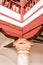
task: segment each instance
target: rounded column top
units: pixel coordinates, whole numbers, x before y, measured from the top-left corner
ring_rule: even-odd
[[[13,46],[15,46],[17,50],[29,50],[33,44],[33,43],[25,39],[19,39],[13,43]]]

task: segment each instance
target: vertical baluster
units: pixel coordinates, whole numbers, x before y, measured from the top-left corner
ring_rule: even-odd
[[[37,0],[34,0],[35,4],[37,3]]]
[[[3,0],[3,5],[5,5],[6,0]]]
[[[19,8],[17,4],[16,7],[16,12],[19,12]]]
[[[30,3],[27,3],[26,12],[30,9]]]
[[[4,0],[0,0],[0,5],[3,5]]]
[[[20,5],[19,8],[18,13],[20,13]]]
[[[8,7],[9,3],[7,0],[5,2],[5,7]]]
[[[12,6],[12,10],[15,11],[16,11],[16,6],[13,2]]]
[[[24,10],[25,0],[20,0],[21,7],[20,11],[21,9],[20,14],[21,12],[21,21],[23,22],[24,17],[23,19],[25,8]]]
[[[10,0],[8,1],[9,3],[8,4],[8,8],[10,8],[11,2]]]
[[[30,0],[30,9],[32,6],[32,4]]]
[[[34,0],[32,0],[32,8],[34,5]]]
[[[10,9],[12,9],[12,1],[10,0]]]
[[[28,10],[28,5],[26,5],[26,13]]]

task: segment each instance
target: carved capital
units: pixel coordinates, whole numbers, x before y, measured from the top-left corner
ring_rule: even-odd
[[[18,53],[29,53],[29,51],[31,47],[33,44],[33,43],[25,39],[18,39],[17,42],[16,40],[14,44],[13,42],[13,46],[15,46],[18,51]]]

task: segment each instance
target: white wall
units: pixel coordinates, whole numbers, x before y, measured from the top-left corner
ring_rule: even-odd
[[[17,64],[16,59],[17,61],[17,55],[16,51],[8,48],[1,48],[0,51],[0,65],[17,65],[16,62]]]
[[[31,53],[30,58],[30,65],[43,65],[43,44],[36,44],[31,48],[31,52],[30,50]]]
[[[17,65],[17,57],[18,55],[16,50],[7,48],[6,50],[6,48],[2,48],[1,50],[0,48],[0,65]],[[36,44],[31,48],[30,53],[30,65],[43,65],[43,44]]]

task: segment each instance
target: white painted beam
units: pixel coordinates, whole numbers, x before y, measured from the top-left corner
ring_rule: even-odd
[[[24,19],[25,21],[22,23],[14,20],[1,14],[0,14],[0,20],[2,20],[11,24],[15,25],[20,27],[23,27],[25,26],[34,20],[35,19],[38,17],[43,14],[43,8],[42,8],[38,10],[38,8],[40,8],[43,5],[43,0],[40,0],[39,3],[36,4],[30,11],[34,12],[34,11],[38,10],[37,12],[35,12],[35,14],[34,14],[29,18],[27,20],[25,20],[28,17],[28,15],[33,14],[30,12],[28,14],[25,15],[23,15],[27,17],[24,17]],[[18,14],[16,14],[17,18],[19,17],[20,18],[20,16]],[[6,12],[6,15],[10,12],[11,15],[11,12],[9,11],[8,13]],[[34,7],[37,6],[36,8]],[[33,9],[34,11],[32,11]],[[15,17],[15,15],[13,17]],[[12,13],[13,14],[14,12]],[[37,6],[38,5],[38,6]],[[0,8],[1,9],[1,8]],[[35,8],[35,9],[34,9]],[[4,13],[4,12],[3,12]],[[29,14],[30,13],[30,14]]]
[[[43,0],[40,0],[37,4],[32,7],[24,16],[24,20],[34,13],[36,11],[42,6],[43,6]]]
[[[2,20],[14,25],[21,27],[24,27],[25,26],[38,17],[42,14],[43,14],[43,8],[41,8],[41,9],[29,18],[22,23],[16,21],[12,19],[7,17],[0,14],[0,20]]]
[[[43,14],[43,9],[42,7],[39,11],[34,14],[29,18],[26,20],[25,21],[22,25],[22,27],[26,26],[28,24],[38,17],[42,14]]]
[[[13,11],[1,5],[0,6],[0,13],[1,13],[8,16],[17,20],[21,20],[21,15],[20,14]]]

